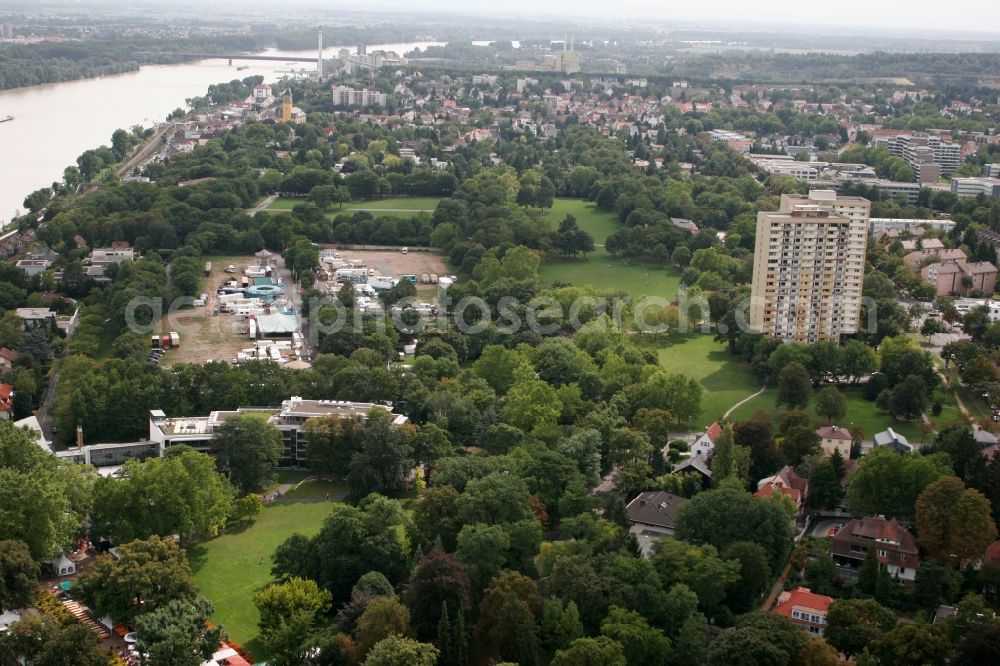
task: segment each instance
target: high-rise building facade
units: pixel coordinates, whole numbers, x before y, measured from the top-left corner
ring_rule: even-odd
[[[758,212],[749,327],[772,339],[809,343],[821,340],[839,341],[842,335],[855,333],[859,330],[861,302],[870,202],[860,197],[842,197],[830,190],[814,190],[807,195],[783,195],[779,212]]]
[[[378,91],[366,89],[352,89],[345,86],[334,86],[331,90],[331,97],[333,106],[360,106],[364,107],[373,106],[384,107],[387,102],[387,95]]]

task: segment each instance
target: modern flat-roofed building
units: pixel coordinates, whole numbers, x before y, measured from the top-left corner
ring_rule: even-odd
[[[842,335],[856,333],[860,324],[860,308],[870,205],[867,199],[856,197],[838,197],[834,191],[814,190],[807,195],[782,195],[780,212],[758,212],[749,327],[773,339],[811,343],[820,340],[839,341]]]
[[[914,230],[926,227],[938,231],[950,232],[955,226],[955,221],[948,219],[891,218],[870,218],[869,230],[872,235],[878,234],[884,231],[896,230],[913,232]]]
[[[373,106],[381,107],[386,105],[387,99],[387,95],[378,91],[366,89],[352,89],[345,86],[336,86],[331,89],[332,103],[335,106],[360,106],[364,107]]]
[[[284,401],[280,408],[242,407],[232,411],[214,411],[209,416],[169,418],[160,410],[150,411],[149,439],[160,446],[159,456],[169,447],[178,444],[185,444],[197,450],[208,451],[215,434],[229,417],[258,413],[281,433],[284,447],[280,464],[284,466],[301,466],[307,462],[306,442],[301,433],[305,423],[312,418],[337,417],[366,419],[373,410],[383,410],[390,415],[393,425],[400,426],[408,421],[406,416],[393,413],[390,406],[375,403],[327,400],[305,400],[297,396]]]
[[[1000,178],[982,177],[957,177],[951,179],[951,191],[960,198],[972,198],[981,194],[996,198],[1000,198]]]
[[[914,133],[876,139],[876,147],[883,144],[893,154],[903,159],[914,169],[918,182],[934,182],[941,176],[948,176],[956,170],[961,162],[961,145],[943,140],[940,136]],[[936,165],[938,169],[931,169],[929,165]]]

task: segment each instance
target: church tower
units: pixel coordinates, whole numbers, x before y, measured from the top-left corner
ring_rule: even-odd
[[[287,88],[282,94],[282,107],[281,122],[290,122],[292,118],[292,94],[290,88]]]

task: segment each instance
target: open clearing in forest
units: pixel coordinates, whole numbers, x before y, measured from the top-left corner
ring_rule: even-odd
[[[539,270],[540,279],[547,283],[558,281],[580,286],[589,285],[599,289],[607,289],[626,292],[632,297],[656,296],[672,299],[676,297],[680,281],[680,273],[672,266],[650,265],[611,256],[606,251],[604,247],[607,237],[622,227],[614,214],[599,210],[594,203],[579,199],[557,198],[547,215],[555,229],[568,213],[575,217],[579,226],[594,238],[595,250],[584,259],[571,259],[553,258],[545,260]]]

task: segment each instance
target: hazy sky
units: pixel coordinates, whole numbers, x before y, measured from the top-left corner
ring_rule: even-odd
[[[372,10],[378,7],[410,10],[444,10],[464,13],[523,14],[612,16],[627,20],[648,18],[731,23],[742,21],[795,23],[822,25],[842,25],[878,29],[886,33],[895,28],[938,30],[963,30],[1000,33],[1000,0],[952,0],[948,2],[925,0],[838,0],[830,2],[811,0],[652,0],[496,0],[491,2],[462,0],[382,0],[375,5],[368,5],[365,9]],[[335,0],[332,4],[343,4]]]

